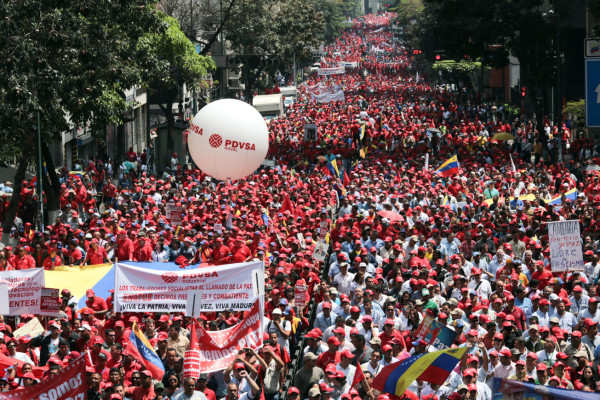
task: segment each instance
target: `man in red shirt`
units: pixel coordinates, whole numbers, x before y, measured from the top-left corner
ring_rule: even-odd
[[[149,370],[141,371],[142,382],[141,386],[130,386],[125,389],[126,394],[134,400],[153,400],[156,396],[154,390],[154,386],[152,382],[152,375]]]
[[[219,237],[219,238],[216,239],[215,247],[212,253],[212,258],[215,263],[226,262],[226,261],[228,257],[231,252],[230,248],[224,245],[223,243],[223,239]]]
[[[22,245],[17,248],[17,253],[14,257],[11,263],[16,270],[21,270],[34,268],[36,267],[34,258],[25,252],[25,249]]]
[[[245,240],[238,238],[236,242],[231,251],[233,255],[232,260],[233,263],[247,262],[252,259],[252,254],[249,248],[245,244]]]
[[[91,242],[88,251],[84,260],[84,264],[86,263],[89,265],[96,265],[105,263],[109,262],[108,256],[106,252],[105,248],[100,246],[97,239],[93,238]]]
[[[147,242],[145,238],[145,234],[139,232],[138,239],[134,247],[133,256],[133,261],[150,261],[151,259],[152,249],[151,245]]]
[[[100,319],[104,319],[104,316],[108,310],[107,304],[103,298],[96,296],[94,290],[88,289],[86,292],[87,299],[86,302],[86,306],[90,308],[94,311],[95,316]]]
[[[116,188],[112,183],[109,177],[107,180],[107,184],[104,186],[103,191],[103,202],[106,204],[110,204],[115,196],[116,194],[117,189]]]
[[[333,336],[327,340],[328,350],[324,352],[319,355],[316,364],[317,366],[324,370],[326,369],[327,365],[332,364],[338,364],[341,359],[341,353],[338,351],[341,344],[338,338]]]
[[[57,255],[57,249],[55,244],[50,248],[50,252],[43,262],[42,265],[45,270],[50,270],[54,269],[55,266],[59,266],[63,264],[62,258],[61,257]]]
[[[79,353],[83,353],[89,349],[91,350],[93,346],[93,341],[91,331],[91,326],[87,323],[81,325],[78,329],[79,335],[80,333],[80,338],[76,342],[76,349]]]
[[[72,240],[74,241],[69,242],[68,260],[69,264],[69,266],[77,266],[82,264],[83,256],[83,255],[81,251],[77,246],[78,243],[76,241],[77,239]]]
[[[132,261],[133,257],[134,245],[132,240],[128,238],[125,230],[121,230],[118,232],[117,251],[117,256],[120,261]]]
[[[400,343],[400,347],[402,350],[406,350],[406,345],[404,340],[400,332],[394,328],[394,320],[388,318],[385,322],[383,332],[378,336],[381,340],[381,345],[382,347],[389,343],[391,340],[396,339]]]
[[[544,268],[544,261],[538,260],[540,261],[536,261],[536,270],[532,274],[532,279],[537,279],[539,282],[539,290],[543,290],[548,284],[550,280],[553,276],[551,272]]]
[[[206,386],[208,378],[208,374],[205,373],[201,373],[196,383],[196,389],[201,392],[206,396],[207,400],[216,400],[216,395],[214,391],[210,389]]]
[[[525,319],[525,315],[523,311],[520,307],[515,306],[515,297],[511,294],[507,294],[505,298],[506,306],[503,310],[503,312],[514,317],[515,321],[515,326],[521,331],[525,330],[526,323]]]

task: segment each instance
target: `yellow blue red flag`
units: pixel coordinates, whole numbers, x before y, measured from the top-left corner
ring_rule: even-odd
[[[435,173],[443,177],[448,177],[459,173],[459,164],[456,154],[445,162],[437,169],[436,169]]]
[[[373,381],[371,387],[378,390],[383,393],[389,393],[401,397],[412,382],[419,380],[435,384],[442,385],[461,359],[469,349],[466,347],[460,347],[438,351],[417,355],[389,365],[383,368]]]
[[[134,322],[131,333],[129,338],[129,342],[123,354],[129,354],[133,356],[135,360],[142,363],[145,367],[145,368],[151,372],[153,378],[160,381],[163,377],[165,372],[163,364],[160,358],[155,351],[153,347],[149,342],[143,332],[139,329],[138,324]]]
[[[553,206],[560,205],[562,202],[562,195],[564,194],[566,200],[571,200],[569,201],[573,202],[577,199],[578,195],[578,193],[577,189],[572,189],[554,198],[547,203],[550,205],[555,205]]]

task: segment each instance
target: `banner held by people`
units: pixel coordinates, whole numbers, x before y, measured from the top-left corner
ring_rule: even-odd
[[[416,335],[418,339],[424,340],[427,344],[432,346],[439,350],[450,348],[457,335],[457,332],[453,331],[438,321],[431,315],[429,313],[425,313],[423,320],[418,330]]]
[[[245,311],[250,309],[256,299],[252,271],[263,268],[263,262],[249,262],[206,267],[193,270],[170,271],[150,270],[118,262],[115,272],[114,312],[187,312],[188,294],[191,290],[200,294],[202,306],[202,311],[220,311],[230,308],[237,311]]]
[[[200,352],[200,362],[199,369],[200,373],[205,373],[217,371],[224,369],[232,362],[239,353],[239,351],[245,348],[258,349],[263,346],[263,338],[262,319],[263,313],[261,301],[257,299],[252,308],[245,316],[242,322],[230,328],[218,331],[207,331],[201,325],[196,325],[197,331],[198,344],[197,348]]]
[[[56,375],[51,378],[42,379],[40,383],[23,389],[16,390],[0,393],[0,400],[30,400],[34,399],[45,400],[83,400],[87,398],[87,393],[88,387],[87,382],[85,361],[84,356],[80,356],[79,358],[65,365],[63,369]]]

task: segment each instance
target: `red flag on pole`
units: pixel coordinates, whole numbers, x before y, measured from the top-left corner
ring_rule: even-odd
[[[359,363],[357,363],[356,369],[353,380],[351,386],[351,388],[354,388],[356,384],[357,384],[365,380],[365,376]]]
[[[290,212],[293,216],[294,212],[294,208],[290,198],[289,194],[286,194],[280,212],[283,213],[286,211],[290,211]]]

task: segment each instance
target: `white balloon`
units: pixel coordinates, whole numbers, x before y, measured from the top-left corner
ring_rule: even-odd
[[[202,171],[219,180],[236,180],[244,178],[257,169],[265,159],[269,146],[267,125],[260,113],[252,106],[242,101],[231,99],[222,99],[208,104],[197,113],[190,126],[188,136],[188,145],[190,153],[194,161]]]

